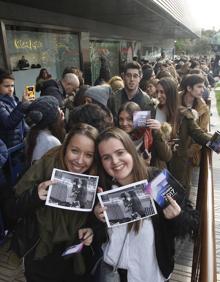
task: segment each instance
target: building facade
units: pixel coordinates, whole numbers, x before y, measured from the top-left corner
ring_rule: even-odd
[[[119,75],[121,66],[124,62],[131,61],[134,56],[150,58],[154,58],[160,54],[161,48],[172,51],[174,40],[178,38],[199,36],[199,32],[189,13],[190,9],[186,1],[180,0],[176,1],[172,0],[162,1],[141,0],[137,1],[123,0],[101,1],[97,0],[91,1],[87,0],[75,1],[65,0],[61,2],[57,0],[47,1],[7,0],[9,1],[0,1],[0,16],[1,24],[0,35],[1,39],[0,52],[0,66],[12,71],[16,79],[17,94],[24,92],[21,85],[30,85],[34,84],[40,69],[46,67],[51,74],[53,78],[60,78],[63,70],[67,66],[75,66],[83,70],[86,83],[94,82],[99,74],[101,56],[106,59],[111,75]],[[19,68],[19,62],[22,58],[28,61],[29,66],[23,69]]]

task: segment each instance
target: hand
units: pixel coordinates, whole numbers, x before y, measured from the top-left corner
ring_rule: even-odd
[[[41,200],[45,201],[47,196],[48,191],[48,187],[53,184],[58,183],[55,181],[50,180],[43,182],[38,185],[38,195]]]
[[[22,96],[22,102],[26,102],[30,100],[29,99],[28,94],[25,90]]]
[[[90,228],[81,228],[83,229],[79,229],[78,232],[79,239],[83,242],[83,244],[87,246],[91,245],[91,244],[93,240],[93,230]]]
[[[179,144],[172,140],[171,140],[169,141],[168,142],[169,146],[170,146],[172,151],[175,152],[178,150]]]
[[[104,211],[107,209],[100,206],[102,205],[98,204],[97,204],[94,209],[94,213],[97,218],[98,219],[103,222],[105,223],[105,220]]]
[[[181,210],[181,208],[173,198],[169,196],[167,196],[167,198],[170,204],[163,210],[164,215],[166,219],[172,219],[176,217],[180,214]]]
[[[161,128],[161,124],[158,120],[154,119],[148,119],[146,122],[147,127],[151,128],[149,129],[154,129],[159,130]]]
[[[22,102],[31,102],[35,100],[35,97],[31,96],[28,95],[28,92],[25,88],[22,98]]]
[[[99,193],[103,192],[103,190],[100,186],[99,188],[98,186],[97,191]]]

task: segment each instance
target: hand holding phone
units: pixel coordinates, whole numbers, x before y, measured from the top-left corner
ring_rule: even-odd
[[[27,96],[28,100],[35,100],[35,95],[36,91],[35,90],[35,86],[33,85],[31,86],[25,86],[25,92]]]

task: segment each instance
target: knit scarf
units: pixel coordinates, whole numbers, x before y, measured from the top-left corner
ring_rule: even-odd
[[[140,153],[144,153],[143,152],[146,148],[148,152],[150,152],[152,147],[153,141],[152,130],[149,128],[140,128],[138,129],[133,131],[130,135],[131,138],[134,142],[142,139],[143,146],[142,144],[139,149]]]

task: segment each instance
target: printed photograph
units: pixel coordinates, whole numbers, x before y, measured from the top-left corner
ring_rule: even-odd
[[[136,128],[142,127],[146,127],[146,121],[151,118],[151,112],[149,111],[136,111],[135,113],[134,111],[133,118],[133,127]]]
[[[51,180],[56,180],[57,182],[49,187],[48,193],[46,201],[46,205],[64,209],[82,211],[87,212],[92,210],[94,204],[98,182],[98,176],[93,176],[73,173],[57,169],[54,169],[52,175]]]
[[[147,180],[144,180],[139,182],[133,183],[129,185],[114,189],[106,192],[98,193],[98,196],[101,206],[106,207],[105,216],[106,222],[108,227],[113,227],[146,218],[157,214],[156,208],[153,200],[151,195],[145,193],[145,188]]]

